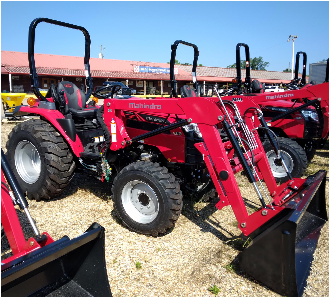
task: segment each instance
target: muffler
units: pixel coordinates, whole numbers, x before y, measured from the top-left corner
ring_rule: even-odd
[[[326,210],[325,195],[326,171],[320,171],[306,179],[303,189],[291,200],[285,205],[285,209],[269,221],[263,226],[254,231],[250,236],[252,240],[251,244],[239,255],[240,265],[242,270],[274,291],[285,296],[302,296],[305,287],[307,279],[309,275],[313,257],[322,228],[328,219]]]
[[[2,266],[1,281],[1,294],[3,297],[40,296],[47,296],[51,297],[60,296],[112,296],[111,293],[107,275],[105,259],[105,229],[97,223],[93,223],[83,235],[71,240],[66,235],[61,239],[16,259]]]

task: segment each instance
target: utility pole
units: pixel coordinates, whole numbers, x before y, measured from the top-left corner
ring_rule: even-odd
[[[293,45],[292,58],[292,65],[291,70],[292,78],[291,77],[292,81],[294,77],[293,76],[294,59],[294,42],[296,38],[297,40],[298,36],[296,35],[297,36],[289,35],[287,42],[288,40],[288,42],[293,41]]]
[[[104,49],[105,51],[105,47],[104,47],[101,45],[100,44],[101,49],[101,53],[99,54],[99,58],[102,59],[104,58],[103,51]]]

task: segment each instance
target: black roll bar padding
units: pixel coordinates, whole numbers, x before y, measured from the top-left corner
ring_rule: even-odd
[[[325,81],[323,82],[329,82],[329,58],[327,59],[326,74]]]
[[[298,81],[299,62],[299,57],[302,53],[303,57],[303,71],[302,75],[301,84],[303,87],[306,83],[306,70],[307,56],[305,52],[301,52],[301,51],[296,53],[296,57],[295,72],[295,81]]]
[[[193,86],[195,90],[197,90],[197,86],[196,71],[197,64],[199,53],[198,47],[194,44],[190,43],[180,40],[176,40],[171,46],[171,50],[170,71],[170,78],[172,91],[171,93],[171,97],[174,96],[175,98],[179,98],[178,97],[176,89],[176,85],[177,83],[175,79],[174,70],[175,61],[178,44],[182,44],[193,47],[194,49],[194,56],[192,70],[193,82]]]
[[[28,203],[21,189],[13,172],[10,167],[7,159],[1,147],[1,169],[11,189],[14,193],[15,198],[17,203],[21,209],[22,210],[28,207]]]
[[[251,93],[251,85],[250,66],[250,56],[249,47],[247,44],[243,43],[238,43],[236,47],[236,59],[237,79],[237,85],[239,92],[241,89],[242,84],[241,71],[241,58],[240,49],[242,45],[245,49],[246,61],[246,72],[245,85],[246,93]]]
[[[86,100],[88,100],[92,92],[93,86],[92,80],[90,72],[90,66],[89,62],[90,58],[90,46],[91,42],[89,33],[84,27],[71,24],[59,21],[46,18],[35,18],[31,23],[29,28],[28,41],[28,56],[30,71],[31,84],[34,94],[39,98],[45,101],[49,101],[39,92],[39,85],[38,76],[36,72],[35,62],[34,55],[35,35],[35,31],[36,27],[39,23],[44,22],[57,25],[74,29],[79,30],[84,34],[85,38],[85,51],[84,62],[86,79],[87,91],[86,96]]]

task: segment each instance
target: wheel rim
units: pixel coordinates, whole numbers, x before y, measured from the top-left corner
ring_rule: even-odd
[[[41,159],[37,149],[31,142],[26,140],[19,142],[15,150],[15,164],[17,172],[24,182],[31,184],[35,183],[38,179],[40,175],[41,169]]]
[[[287,176],[287,174],[283,166],[279,164],[276,153],[272,150],[268,152],[267,151],[266,155],[268,159],[273,175],[276,178],[281,178]],[[284,151],[281,151],[281,154],[290,174],[292,171],[294,166],[294,162],[291,156],[291,155]]]
[[[146,224],[151,222],[157,217],[159,210],[159,204],[157,196],[153,189],[147,184],[138,180],[134,180],[127,183],[124,187],[121,195],[123,207],[130,218],[139,223]]]

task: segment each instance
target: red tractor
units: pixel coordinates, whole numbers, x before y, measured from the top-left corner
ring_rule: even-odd
[[[291,83],[285,85],[287,91],[283,92],[274,92],[268,93],[264,92],[264,86],[256,80],[251,81],[250,70],[250,64],[249,45],[240,42],[236,47],[236,58],[237,72],[236,85],[225,93],[230,95],[235,94],[240,96],[254,96],[254,100],[260,106],[269,127],[276,137],[283,154],[283,157],[293,177],[301,177],[304,173],[308,164],[314,156],[316,149],[322,147],[328,138],[329,132],[329,84],[325,83],[315,86],[306,83],[306,67],[307,57],[305,52],[298,52],[296,56],[295,77]],[[288,177],[284,170],[279,165],[274,152],[264,132],[260,130],[260,136],[264,143],[264,148],[268,157],[272,171],[277,181],[286,181]],[[245,47],[246,63],[246,77],[243,85],[241,77],[241,69],[240,48]],[[303,71],[302,78],[298,78],[299,58],[303,54]]]
[[[32,21],[29,32],[29,58],[32,85],[39,102],[15,108],[14,114],[28,114],[39,115],[40,119],[27,121],[16,126],[10,135],[7,144],[7,157],[21,186],[31,199],[49,199],[54,195],[61,193],[71,180],[77,164],[99,179],[112,182],[114,208],[124,224],[130,229],[139,233],[156,236],[165,232],[174,226],[182,210],[183,198],[181,187],[185,191],[200,192],[209,186],[214,188],[220,198],[216,206],[219,210],[226,206],[231,206],[243,235],[250,237],[252,244],[241,253],[240,264],[247,273],[281,294],[296,296],[303,291],[321,228],[327,220],[324,191],[327,172],[320,171],[306,179],[292,177],[281,155],[280,148],[265,122],[263,114],[253,96],[210,97],[197,97],[189,86],[184,86],[181,91],[186,97],[178,98],[174,73],[174,64],[177,47],[180,43],[194,48],[194,60],[192,69],[194,86],[197,90],[196,68],[199,52],[196,45],[179,40],[173,44],[170,65],[170,76],[172,87],[172,97],[149,100],[136,98],[122,99],[112,98],[117,86],[104,86],[93,95],[104,99],[104,105],[100,107],[87,103],[92,89],[89,64],[89,52],[90,38],[86,28],[44,18]],[[86,71],[87,93],[69,82],[62,82],[57,86],[52,85],[44,98],[40,93],[34,58],[34,38],[35,28],[41,21],[80,30],[84,33],[86,42],[84,63]],[[278,161],[291,179],[278,186],[275,181],[259,135],[259,130],[264,130],[276,154]],[[249,214],[234,175],[243,170],[259,200],[259,209]],[[102,93],[108,89],[108,96]],[[305,252],[309,257],[303,259]]]

